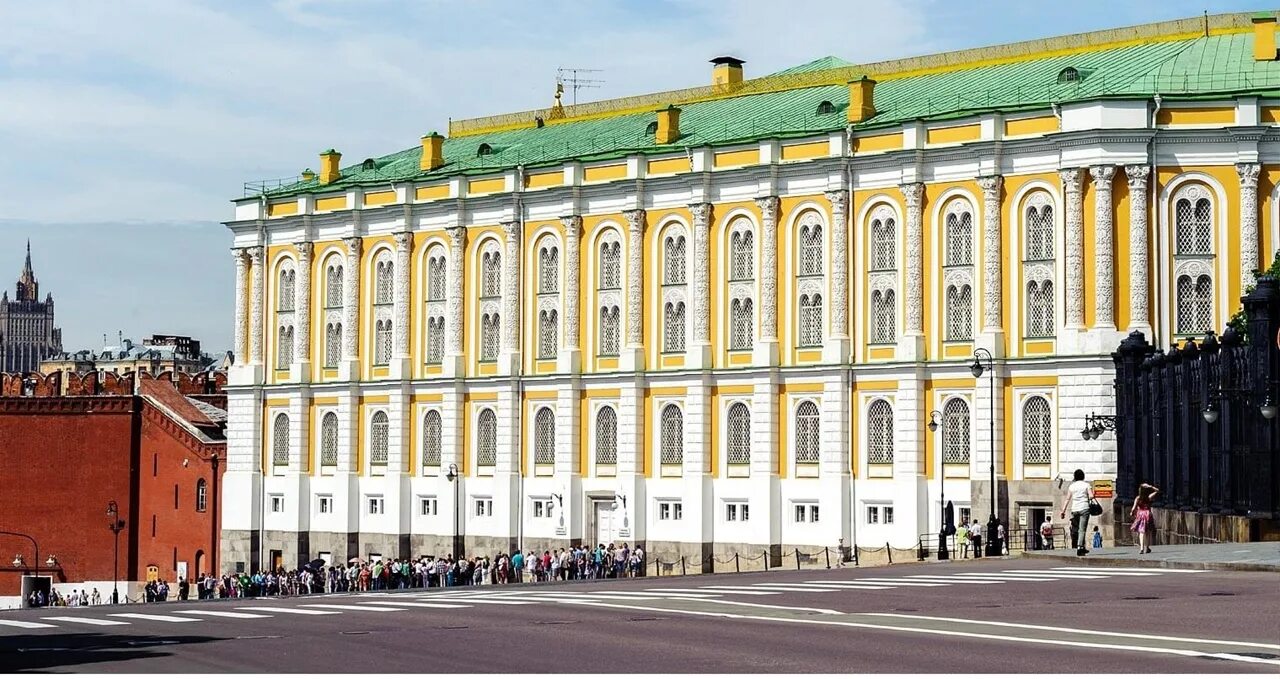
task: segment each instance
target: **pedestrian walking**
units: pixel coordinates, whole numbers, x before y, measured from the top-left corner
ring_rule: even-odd
[[[1150,553],[1148,533],[1152,519],[1151,502],[1159,494],[1159,489],[1152,485],[1144,482],[1140,485],[1131,510],[1133,521],[1130,527],[1138,538],[1139,553]]]
[[[1042,547],[1043,549],[1054,550],[1053,527],[1051,517],[1047,515],[1039,528]]]
[[[1090,513],[1090,502],[1093,498],[1093,492],[1089,483],[1085,481],[1085,475],[1082,469],[1076,469],[1073,474],[1073,482],[1069,485],[1065,496],[1059,518],[1065,519],[1069,509],[1071,513],[1072,542],[1078,556],[1084,556],[1090,551],[1086,548],[1087,540],[1087,532]]]
[[[1094,526],[1092,536],[1092,546],[1093,550],[1100,550],[1102,546],[1102,536],[1098,526]]]
[[[1006,538],[1006,531],[1004,523],[999,523],[998,525],[997,536],[999,541],[998,544],[1002,554],[1008,555],[1009,551]]]

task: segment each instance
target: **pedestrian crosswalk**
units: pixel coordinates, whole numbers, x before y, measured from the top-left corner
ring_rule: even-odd
[[[1196,569],[1180,569],[1068,566],[1037,569],[1021,568],[981,571],[918,573],[854,571],[845,579],[817,579],[794,582],[746,582],[692,586],[662,586],[658,580],[625,581],[635,589],[598,590],[554,589],[539,587],[482,587],[442,590],[352,593],[267,602],[234,606],[164,608],[119,612],[115,609],[78,609],[76,614],[42,616],[37,619],[0,619],[0,634],[19,634],[27,630],[65,630],[138,624],[188,624],[220,619],[244,621],[282,616],[324,616],[363,613],[399,615],[491,606],[582,605],[625,606],[630,602],[642,606],[664,601],[693,606],[719,604],[739,606],[778,607],[772,604],[753,603],[751,598],[815,593],[851,597],[887,591],[924,593],[947,587],[1033,585],[1056,582],[1087,583],[1115,578],[1151,578],[1208,572]],[[826,606],[838,600],[827,596],[822,600]],[[687,579],[678,584],[692,585]]]

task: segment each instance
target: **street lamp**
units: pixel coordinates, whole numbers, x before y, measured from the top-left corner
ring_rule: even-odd
[[[1000,556],[1002,552],[1002,547],[996,538],[998,532],[999,522],[996,512],[996,497],[997,491],[994,462],[995,456],[994,415],[994,379],[993,358],[989,351],[984,348],[978,348],[973,352],[974,360],[970,367],[970,371],[975,379],[980,378],[984,371],[983,359],[986,363],[985,369],[990,371],[989,379],[990,381],[989,416],[990,434],[989,438],[990,446],[989,468],[991,485],[990,516],[987,526],[986,556]]]
[[[945,469],[944,464],[939,464],[940,506],[940,520],[938,557],[940,561],[949,559],[949,551],[946,543],[947,533],[945,499]],[[945,447],[945,422],[943,414],[936,410],[930,412],[930,419],[928,426],[931,433],[937,432],[941,426],[943,432],[942,441]]]
[[[1097,440],[1104,431],[1116,431],[1117,421],[1116,416],[1100,415],[1091,412],[1086,418],[1084,427],[1081,431],[1082,440]]]
[[[106,514],[109,519],[109,529],[113,532],[114,536],[113,579],[113,583],[112,604],[119,604],[118,584],[119,580],[118,575],[118,549],[119,535],[125,526],[125,521],[119,518],[119,509],[116,500],[111,500],[108,504]]]
[[[461,541],[460,528],[460,494],[458,485],[459,477],[458,468],[456,464],[450,463],[448,467],[446,477],[448,481],[454,484],[454,495],[455,501],[453,547],[454,559],[460,559],[462,553],[460,541]]]

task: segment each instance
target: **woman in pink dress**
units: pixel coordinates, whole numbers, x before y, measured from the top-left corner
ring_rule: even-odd
[[[1133,521],[1131,528],[1137,536],[1140,554],[1152,552],[1148,544],[1147,534],[1152,517],[1151,508],[1151,501],[1159,494],[1159,489],[1152,485],[1141,482],[1131,510]]]

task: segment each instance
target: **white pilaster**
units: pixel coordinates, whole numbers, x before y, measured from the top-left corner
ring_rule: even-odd
[[[520,371],[520,300],[522,284],[521,276],[522,222],[512,221],[501,224],[505,234],[505,251],[502,263],[503,309],[501,320],[502,341],[499,359],[499,374],[508,375],[517,375]]]
[[[991,352],[994,357],[1003,355],[1002,292],[1002,228],[1001,197],[1003,177],[999,175],[978,177],[978,182],[983,194],[983,325],[977,344]]]
[[[342,360],[339,366],[339,378],[343,380],[353,380],[359,378],[359,353],[360,294],[362,239],[358,237],[350,237],[343,240],[347,248],[347,259],[343,277],[343,297],[344,313],[342,345]]]
[[[904,306],[905,326],[903,335],[900,339],[897,357],[904,361],[924,360],[923,313],[923,232],[922,202],[924,185],[920,183],[910,183],[899,186],[906,204],[905,231],[905,285]]]
[[[234,357],[234,365],[229,375],[229,384],[252,384],[252,370],[247,368],[249,361],[247,330],[247,317],[249,298],[248,286],[249,256],[246,248],[234,248],[232,252],[235,260],[235,293],[233,353]]]
[[[621,355],[620,365],[623,370],[644,370],[643,319],[643,289],[644,233],[646,226],[646,213],[642,208],[623,212],[628,223],[626,325],[626,345]]]
[[[393,378],[407,378],[412,375],[409,364],[410,350],[410,306],[411,254],[413,246],[413,234],[408,231],[395,233],[395,256],[393,300],[393,314],[395,321],[393,328],[393,354],[389,372]]]
[[[1260,247],[1259,234],[1258,194],[1257,188],[1260,163],[1237,163],[1236,168],[1239,177],[1240,199],[1241,276],[1242,288],[1253,284],[1255,280],[1255,272],[1264,267],[1260,267],[1259,251]]]
[[[564,293],[562,306],[564,322],[564,333],[560,349],[558,370],[563,373],[577,373],[581,367],[580,316],[579,312],[581,303],[580,252],[582,229],[582,218],[577,215],[560,217],[565,234],[565,260]]]
[[[831,205],[830,240],[830,320],[824,354],[824,361],[828,363],[845,363],[849,360],[850,342],[848,315],[849,307],[849,281],[848,264],[851,254],[849,249],[848,192],[842,189],[826,192],[825,196]]]
[[[778,356],[777,241],[777,224],[779,208],[779,199],[775,196],[766,196],[755,199],[762,214],[760,248],[759,294],[760,303],[758,340],[755,344],[753,361],[758,365],[778,365]]]
[[[1151,327],[1149,305],[1150,285],[1148,243],[1149,239],[1148,214],[1148,179],[1151,168],[1147,165],[1126,165],[1125,172],[1129,188],[1129,248],[1130,286],[1129,296],[1130,314],[1129,331],[1142,331],[1146,337],[1151,337]]]
[[[449,238],[449,253],[447,265],[447,303],[448,315],[446,332],[447,344],[443,372],[448,377],[460,376],[464,373],[463,352],[464,323],[463,319],[466,228],[458,225],[449,227],[446,231]]]
[[[1079,168],[1059,170],[1059,174],[1065,197],[1065,246],[1064,250],[1065,272],[1065,328],[1078,330],[1084,327],[1084,287],[1083,248],[1084,244],[1081,183],[1082,173]]]
[[[692,266],[693,272],[693,301],[692,308],[694,323],[694,333],[692,345],[687,353],[686,363],[688,367],[693,369],[711,367],[711,346],[709,332],[710,310],[709,233],[710,219],[713,207],[711,203],[696,203],[688,206],[693,218],[693,238],[694,250]]]
[[[312,296],[311,272],[314,244],[306,240],[295,244],[298,257],[297,274],[295,289],[296,310],[295,315],[295,359],[292,366],[293,373],[292,377],[293,381],[301,383],[309,382],[311,377],[311,356],[312,334],[311,326]]]
[[[250,317],[249,322],[249,362],[257,368],[261,368],[264,364],[263,355],[263,347],[264,339],[263,334],[265,294],[264,285],[264,250],[262,246],[256,246],[248,249],[251,265]]]
[[[1114,211],[1112,185],[1115,169],[1112,165],[1089,167],[1094,191],[1095,278],[1094,283],[1095,315],[1091,333],[1093,337],[1090,349],[1097,352],[1113,350],[1120,339],[1117,335],[1114,310],[1115,306],[1114,235]]]

